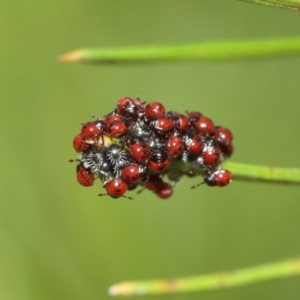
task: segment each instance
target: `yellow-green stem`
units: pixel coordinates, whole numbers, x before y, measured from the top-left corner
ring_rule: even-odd
[[[241,0],[239,1],[247,2],[264,5],[264,6],[280,8],[289,9],[296,11],[299,11],[300,7],[300,1],[298,0]]]
[[[114,285],[109,288],[109,294],[113,296],[127,296],[173,294],[199,292],[235,287],[271,280],[293,276],[300,274],[300,258],[297,258],[258,266],[241,269],[229,272],[223,272],[212,274],[195,276],[183,278],[140,281],[132,281],[122,282]]]
[[[284,168],[268,166],[264,166],[252,165],[240,163],[228,162],[224,162],[222,165],[223,168],[231,171],[233,175],[233,179],[237,180],[250,181],[256,181],[276,183],[300,184],[300,168]]]
[[[263,166],[225,161],[222,164],[222,169],[230,170],[234,181],[263,182],[273,183],[292,184],[300,184],[300,169],[295,167],[296,168],[284,168],[272,166]],[[170,161],[169,169],[178,170],[182,173],[187,174],[189,170],[193,170],[196,173],[202,174],[201,169],[197,169],[197,166],[193,165],[189,162],[184,162],[181,160],[175,160]]]
[[[197,61],[215,61],[237,59],[262,58],[266,58],[282,56],[300,56],[300,37],[289,38],[260,40],[219,42],[205,42],[197,44],[162,46],[144,46],[113,48],[92,48],[76,50],[62,55],[57,59],[62,62],[82,62],[108,64],[140,63],[159,62]]]

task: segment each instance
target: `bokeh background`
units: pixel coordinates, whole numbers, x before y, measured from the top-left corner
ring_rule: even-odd
[[[234,133],[235,153],[232,160],[237,162],[288,167],[300,167],[299,154],[300,149],[299,84],[300,58],[222,62],[164,64],[133,66],[102,66],[59,64],[56,59],[58,55],[76,48],[160,44],[176,44],[203,41],[287,37],[299,35],[300,21],[299,13],[233,1],[174,1],[168,0],[140,1],[136,0],[120,1],[36,1],[11,0],[0,3],[0,60],[1,64],[0,81],[0,121],[2,132],[1,151],[0,244],[0,299],[10,300],[21,299],[108,299],[107,290],[110,285],[119,281],[136,279],[169,278],[229,270],[298,256],[300,252],[300,217],[299,187],[291,186],[235,182],[223,189],[202,186],[194,191],[189,187],[202,179],[183,179],[178,185],[172,198],[162,202],[147,190],[138,196],[133,192],[127,194],[136,197],[134,201],[96,196],[103,191],[99,182],[91,188],[83,188],[76,181],[74,164],[68,163],[68,159],[77,157],[71,145],[73,138],[80,130],[80,122],[91,121],[91,113],[101,116],[111,111],[120,97],[138,95],[145,101],[160,100],[168,110],[199,110],[213,119],[215,123],[229,127]],[[256,285],[201,294],[161,296],[155,299],[203,299],[207,300],[230,299],[299,299],[299,277]]]

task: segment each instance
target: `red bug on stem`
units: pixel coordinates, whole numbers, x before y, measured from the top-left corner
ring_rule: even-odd
[[[77,179],[80,184],[87,187],[90,186],[92,186],[94,182],[94,178],[93,174],[92,174],[86,169],[82,166],[79,165],[77,172]]]
[[[99,136],[101,134],[102,134],[101,130],[97,125],[95,122],[89,122],[84,124],[83,125],[81,131],[81,135],[84,140],[88,139],[92,139]]]
[[[152,118],[156,118],[161,117],[165,115],[165,108],[161,103],[157,102],[150,102],[150,103],[146,105],[145,109],[145,113],[146,117],[151,119]]]
[[[114,178],[104,184],[104,186],[107,192],[107,194],[97,194],[100,196],[109,195],[113,198],[117,198],[122,197],[132,200],[134,199],[131,197],[124,196],[124,194],[127,190],[128,187],[126,182],[123,179],[119,178]]]
[[[76,135],[73,141],[73,148],[74,148],[76,152],[80,153],[86,150],[88,146],[82,137],[81,133],[80,135],[79,133],[77,136]]]
[[[144,162],[149,158],[150,150],[148,145],[144,142],[142,138],[136,137],[132,137],[130,141],[129,148],[131,155],[137,162]]]

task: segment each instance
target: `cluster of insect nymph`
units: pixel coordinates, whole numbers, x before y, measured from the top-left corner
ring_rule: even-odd
[[[76,152],[80,153],[77,159],[77,177],[78,182],[85,187],[92,186],[96,179],[100,180],[107,193],[98,195],[108,195],[114,198],[124,197],[130,199],[134,198],[124,195],[126,191],[141,187],[140,191],[144,189],[148,189],[161,199],[168,199],[173,193],[173,188],[183,175],[191,177],[202,176],[203,180],[198,184],[191,187],[194,188],[202,184],[223,187],[231,182],[231,171],[222,169],[221,162],[232,155],[233,151],[232,141],[233,137],[229,129],[219,126],[215,126],[212,120],[199,112],[193,111],[182,114],[172,111],[166,112],[165,107],[159,102],[144,103],[138,98],[123,97],[118,101],[115,110],[101,118],[93,116],[94,120],[83,124],[80,133],[73,139],[73,146]]]

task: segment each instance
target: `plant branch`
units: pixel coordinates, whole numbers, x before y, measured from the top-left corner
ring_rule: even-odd
[[[282,56],[300,56],[300,37],[289,38],[264,40],[241,41],[221,42],[216,42],[171,46],[156,46],[109,48],[93,48],[76,50],[59,56],[58,60],[62,62],[78,62],[109,64],[140,63],[191,61],[214,61],[238,59],[261,58],[268,58]]]
[[[233,175],[233,179],[247,181],[257,181],[275,183],[300,184],[300,168],[283,168],[267,166],[261,166],[244,164],[240,163],[228,162],[224,162],[222,165],[223,168],[231,171]]]
[[[116,284],[110,287],[108,293],[112,296],[127,296],[172,294],[200,292],[235,287],[282,278],[299,275],[300,273],[300,258],[296,258],[258,266],[240,269],[230,272],[223,272],[212,274],[181,278],[143,281],[129,281]]]
[[[289,9],[297,11],[300,9],[300,1],[298,0],[238,0],[240,1],[252,3],[259,4],[266,6],[280,8]]]
[[[226,161],[222,163],[222,169],[229,170],[232,174],[233,180],[239,181],[258,182],[278,183],[287,184],[300,184],[300,168],[284,168],[268,166],[263,166],[253,165],[241,163],[229,162]],[[171,159],[167,171],[172,173],[172,172],[180,174],[189,174],[191,170],[193,174],[202,174],[203,170],[194,163],[189,161],[185,162],[183,160]]]

